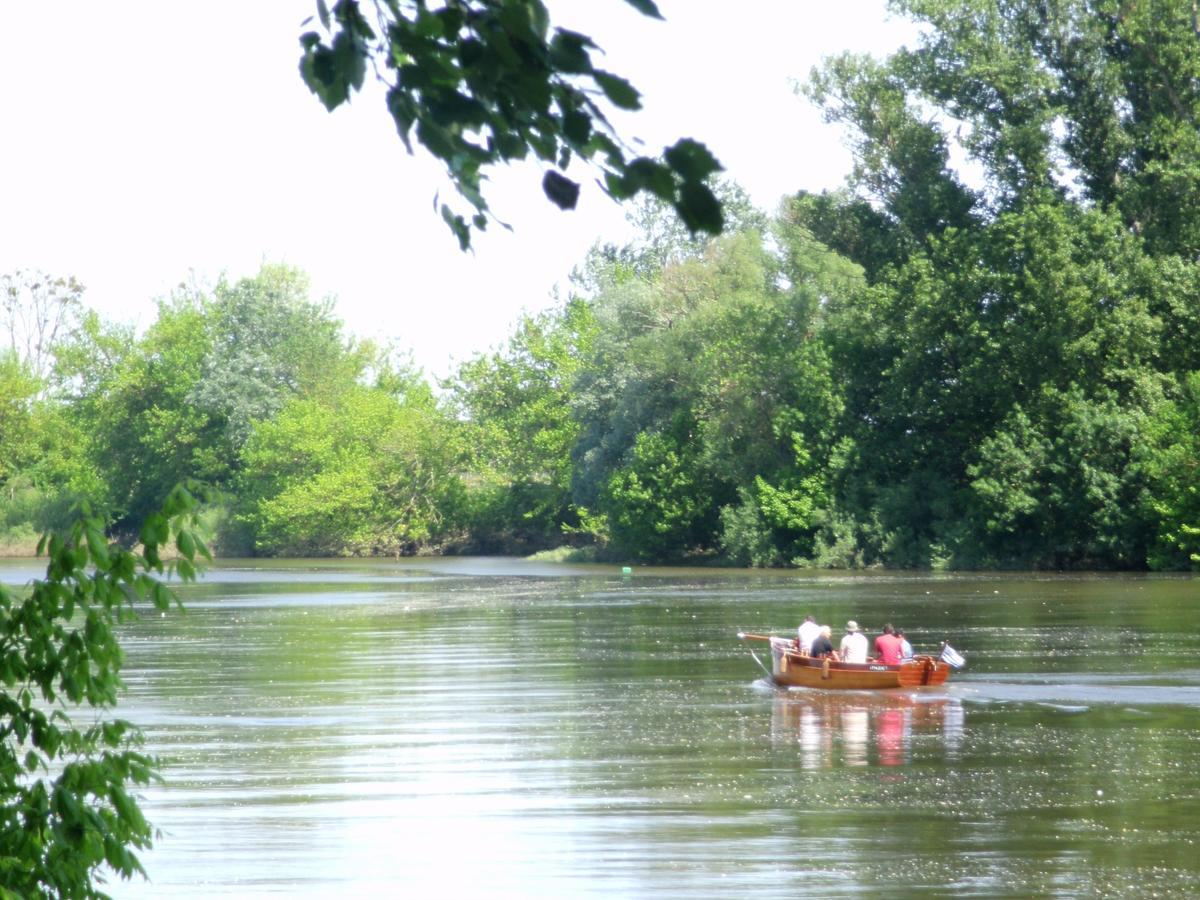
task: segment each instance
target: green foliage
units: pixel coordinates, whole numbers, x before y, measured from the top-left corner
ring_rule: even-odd
[[[223,425],[226,440],[234,452],[244,444],[256,422],[273,417],[291,396],[310,394],[354,381],[365,366],[365,359],[342,341],[341,324],[332,314],[332,301],[310,302],[308,276],[294,267],[267,263],[255,276],[230,284],[223,279],[214,287],[211,300],[203,303],[204,329],[211,335],[198,378],[186,399],[198,412]]]
[[[462,488],[455,473],[461,456],[452,420],[438,408],[428,388],[412,378],[400,393],[376,387],[354,386],[329,399],[294,398],[272,420],[260,422],[243,450],[238,493],[243,505],[242,520],[251,527],[256,550],[265,554],[308,555],[407,553],[433,545],[453,532],[461,516]]]
[[[45,382],[36,378],[11,352],[0,352],[0,541],[7,532],[20,545],[22,538],[49,528],[61,528],[69,524],[69,510],[80,498],[96,491],[97,484],[94,471],[88,466],[79,424],[62,405],[42,395]]]
[[[636,240],[621,246],[609,244],[593,246],[582,267],[573,272],[573,280],[587,292],[597,293],[616,282],[629,277],[654,280],[665,267],[688,260],[703,259],[712,239],[710,235],[689,230],[669,204],[651,194],[629,202],[625,217],[637,234]],[[737,183],[727,179],[717,179],[712,187],[723,211],[725,233],[738,234],[748,231],[766,233],[769,220],[752,202],[750,197]]]
[[[165,610],[175,598],[156,575],[171,573],[186,581],[194,577],[197,556],[210,555],[194,528],[197,500],[185,487],[177,487],[142,529],[140,554],[109,544],[102,519],[87,512],[64,534],[47,534],[42,544],[49,558],[46,576],[19,593],[0,586],[0,754],[0,893],[15,897],[104,897],[97,885],[102,866],[126,879],[143,871],[135,851],[149,847],[153,832],[130,789],[157,779],[157,762],[139,750],[142,736],[129,722],[104,717],[117,700],[122,655],[115,627],[144,602]],[[89,709],[87,724],[76,725],[70,713],[80,707]],[[171,542],[176,557],[168,563],[161,554]]]
[[[103,503],[118,511],[116,526],[125,533],[145,518],[158,498],[179,481],[196,476],[222,491],[233,486],[240,465],[239,453],[258,422],[275,416],[291,398],[338,392],[355,383],[373,360],[373,348],[345,343],[329,302],[309,302],[307,277],[297,269],[280,265],[265,265],[256,276],[231,283],[221,280],[210,293],[184,289],[159,306],[159,317],[139,340],[92,320],[63,358],[79,375],[70,379],[78,394],[72,406],[87,438],[88,455],[104,477]]]
[[[985,4],[948,0],[907,0],[896,7],[929,26],[918,48],[899,52],[887,68],[891,84],[901,83],[910,96],[928,98],[948,114],[969,153],[985,168],[996,204],[1014,206],[1031,193],[1077,191],[1082,202],[1117,211],[1126,227],[1144,237],[1151,254],[1193,257],[1200,246],[1200,135],[1195,127],[1200,113],[1200,55],[1196,54],[1195,11],[1189,0],[1166,0],[1151,4],[1127,4],[1109,0],[1081,0],[1049,4],[1027,0],[1006,4]]]
[[[576,298],[555,311],[523,318],[503,351],[479,356],[462,366],[449,386],[464,423],[476,485],[472,522],[473,542],[480,548],[505,546],[525,551],[553,546],[561,540],[563,524],[574,521],[571,505],[571,456],[580,428],[570,411],[575,379],[590,350],[597,329],[591,306]]]
[[[844,377],[845,413],[839,426],[854,451],[833,473],[835,521],[849,523],[866,561],[906,565],[1146,566],[1155,518],[1145,510],[1170,508],[1168,480],[1150,477],[1151,435],[1168,383],[1194,366],[1194,342],[1184,338],[1197,313],[1195,239],[1188,198],[1200,185],[1192,127],[1185,137],[1177,123],[1196,114],[1195,44],[1186,3],[1147,8],[1077,2],[981,4],[952,0],[914,0],[896,5],[927,25],[918,45],[882,62],[844,55],[828,62],[807,87],[831,120],[848,125],[858,157],[853,184],[871,197],[870,205],[848,195],[799,196],[789,218],[864,267],[870,286],[837,295],[827,307],[827,338],[835,370]],[[967,158],[983,176],[980,190],[967,190],[952,160]]]
[[[670,435],[642,433],[635,440],[628,463],[611,475],[601,500],[609,524],[612,546],[620,554],[647,560],[680,560],[695,550],[711,545],[713,524],[708,496],[710,489],[702,472],[689,457],[686,446]]]
[[[34,454],[32,400],[39,390],[39,384],[13,351],[0,351],[0,485],[11,479],[15,474],[30,463]]]
[[[1151,488],[1146,497],[1154,534],[1148,565],[1155,569],[1200,568],[1200,372],[1189,372],[1182,377],[1173,399],[1161,405],[1149,425],[1145,464]]]
[[[116,528],[126,535],[139,526],[173,485],[190,477],[201,477],[219,484],[226,473],[219,454],[208,453],[208,466],[201,462],[208,450],[221,442],[221,425],[193,407],[187,398],[201,378],[203,360],[212,347],[199,299],[179,297],[173,303],[160,305],[158,318],[139,341],[123,347],[114,365],[88,377],[87,392],[75,404],[95,465],[105,476],[105,495],[98,499],[105,507],[116,510]],[[100,348],[79,348],[80,359],[94,358],[104,351]],[[97,335],[107,343],[111,336],[101,332]]]
[[[893,220],[867,202],[843,190],[818,195],[802,191],[783,202],[780,214],[780,229],[793,236],[791,243],[811,244],[816,242],[848,261],[860,267],[870,281],[876,281],[890,268],[902,264],[914,248],[912,243]]]
[[[576,380],[574,410],[582,426],[575,452],[575,504],[604,513],[615,546],[644,554],[664,541],[639,534],[631,541],[627,536],[639,513],[622,514],[617,507],[644,510],[659,502],[671,508],[657,514],[660,522],[690,520],[704,524],[681,536],[669,553],[712,552],[719,545],[731,559],[765,565],[785,564],[811,551],[819,510],[828,501],[826,466],[842,401],[820,329],[823,304],[861,285],[862,270],[813,241],[802,227],[778,221],[773,253],[756,227],[698,246],[667,241],[650,217],[649,244],[608,252],[608,272],[593,259],[592,284],[598,331],[592,354]],[[674,435],[695,485],[692,511],[679,502],[662,466],[656,483],[638,467],[648,448],[636,449],[650,435]],[[747,214],[746,222],[767,220]]]
[[[1123,407],[1111,396],[1102,401],[1088,400],[1077,387],[1064,394],[1047,391],[1036,422],[1017,408],[996,433],[980,445],[979,462],[969,467],[974,502],[971,516],[987,535],[978,545],[990,548],[994,556],[983,561],[1068,566],[1095,565],[1100,561],[1129,567],[1145,564],[1147,539],[1139,508],[1144,501],[1145,477],[1138,460],[1146,427],[1145,416],[1136,408]]]
[[[491,216],[482,186],[489,168],[532,155],[546,167],[542,190],[561,209],[575,208],[580,186],[562,173],[575,157],[600,166],[604,190],[619,201],[646,192],[670,204],[690,231],[721,232],[723,222],[721,207],[706,181],[722,167],[703,144],[687,137],[664,149],[661,159],[632,154],[613,130],[600,97],[619,110],[639,110],[640,94],[625,78],[596,66],[597,45],[586,34],[550,26],[548,10],[540,0],[458,0],[433,9],[422,2],[375,2],[369,16],[355,0],[340,0],[331,8],[318,0],[319,29],[303,33],[300,70],[303,80],[328,110],[336,109],[362,88],[369,68],[386,89],[386,106],[402,142],[411,154],[414,140],[444,164],[454,186],[474,211],[464,214],[443,203],[439,212],[464,249],[469,248],[472,229],[485,230]],[[661,18],[652,0],[630,2],[643,15]]]

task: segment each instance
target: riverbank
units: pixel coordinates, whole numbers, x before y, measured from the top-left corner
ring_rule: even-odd
[[[0,535],[0,558],[25,558],[35,556],[38,542],[40,538],[35,532],[16,531]]]

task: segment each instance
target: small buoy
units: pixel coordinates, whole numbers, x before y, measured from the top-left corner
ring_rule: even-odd
[[[629,566],[623,566],[622,569],[622,575],[632,575],[632,568]]]

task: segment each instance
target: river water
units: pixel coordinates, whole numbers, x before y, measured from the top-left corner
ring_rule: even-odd
[[[147,614],[126,629],[126,694],[119,713],[142,726],[167,780],[144,792],[144,810],[163,834],[143,859],[151,881],[109,884],[115,897],[178,896],[780,897],[811,896],[1200,896],[1200,580],[1189,577],[836,574],[657,569],[564,566],[489,559],[444,559],[391,562],[222,563],[181,593],[187,610]],[[836,629],[852,617],[874,632],[887,620],[903,626],[920,653],[949,640],[969,661],[945,689],[872,694],[777,690],[768,684],[737,631],[790,633],[808,611]],[[18,581],[35,570],[7,563],[0,578]]]

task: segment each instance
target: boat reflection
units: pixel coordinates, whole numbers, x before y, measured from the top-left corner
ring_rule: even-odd
[[[800,748],[802,765],[806,768],[824,768],[836,766],[901,766],[911,762],[915,748],[951,759],[957,757],[962,743],[964,720],[962,704],[957,698],[918,692],[859,693],[798,690],[778,692],[772,706],[772,740],[778,744],[796,743]]]

